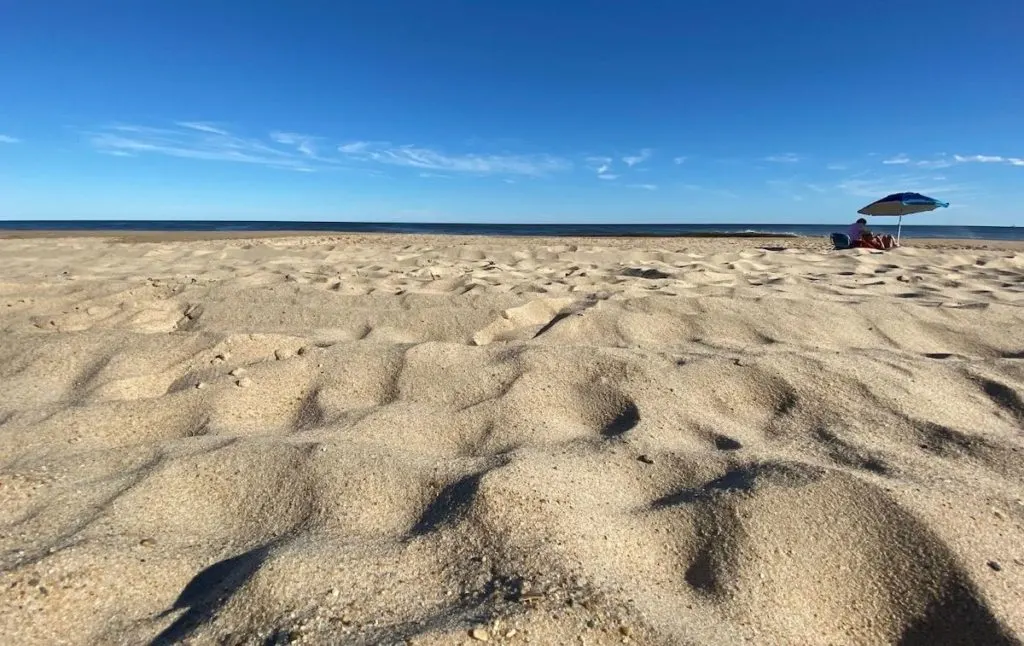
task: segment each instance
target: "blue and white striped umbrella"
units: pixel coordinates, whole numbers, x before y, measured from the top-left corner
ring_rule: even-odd
[[[934,198],[911,192],[905,192],[888,195],[864,207],[858,211],[859,214],[875,216],[899,216],[897,235],[897,241],[899,240],[902,223],[902,216],[930,211],[940,208],[945,208],[949,206],[949,202],[943,202]]]

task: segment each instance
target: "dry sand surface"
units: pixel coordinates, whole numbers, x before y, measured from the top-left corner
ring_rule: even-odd
[[[375,236],[143,241],[98,237],[0,240],[0,629],[3,644],[666,644],[1014,644],[1024,635],[1024,256],[1019,245],[933,243],[889,252],[830,252],[817,240],[550,240]]]

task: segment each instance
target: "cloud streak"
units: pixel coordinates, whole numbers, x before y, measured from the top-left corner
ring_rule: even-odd
[[[782,153],[784,154],[771,155],[764,158],[764,161],[775,163],[796,163],[801,161],[801,157],[794,153]]]
[[[627,187],[632,188],[645,190],[649,191],[653,191],[657,190],[658,186],[654,184],[628,184]]]
[[[1014,166],[1019,166],[1024,167],[1024,158],[998,156],[990,155],[970,155],[966,156],[958,155],[954,155],[954,160],[958,163],[989,163],[1008,164]]]
[[[936,169],[947,168],[955,165],[976,163],[987,164],[999,164],[1024,167],[1024,158],[982,154],[964,155],[956,154],[951,156],[944,153],[929,159],[922,159],[914,160],[903,154],[887,159],[882,160],[882,164],[890,165],[897,164],[929,169]]]
[[[14,144],[21,143],[20,139],[15,137],[3,134],[0,134],[0,143],[5,144]]]
[[[87,133],[88,141],[96,151],[109,155],[126,156],[159,155],[187,159],[240,163],[306,172],[338,162],[333,160],[310,156],[299,151],[294,141],[289,139],[288,143],[291,149],[280,147],[285,137],[271,137],[271,141],[234,135],[226,130],[204,122],[176,122],[173,127],[160,128],[127,124],[110,126]]]
[[[930,160],[920,160],[913,162],[913,165],[919,168],[934,169],[948,168],[954,164],[954,161],[944,155]]]
[[[342,168],[363,168],[368,172],[380,172],[364,167],[381,165],[406,167],[419,170],[425,176],[434,176],[445,173],[455,175],[541,176],[572,169],[572,164],[569,160],[549,155],[480,154],[449,154],[436,149],[413,145],[395,145],[379,141],[358,141],[339,145],[324,145],[322,137],[283,130],[272,131],[264,138],[239,136],[216,124],[197,121],[179,121],[168,127],[154,127],[130,124],[121,124],[104,127],[85,133],[89,144],[98,152],[121,157],[155,155],[198,160],[240,163],[304,172]]]
[[[475,175],[492,175],[541,176],[572,169],[572,163],[562,158],[548,155],[466,154],[449,154],[435,149],[412,145],[393,145],[386,142],[357,141],[338,146],[338,151],[352,161],[367,162],[437,171]]]
[[[317,138],[312,136],[289,132],[283,132],[275,131],[270,134],[271,139],[275,142],[284,145],[294,146],[298,152],[308,157],[316,157],[317,153],[316,146]]]
[[[207,133],[225,136],[230,136],[230,133],[214,124],[207,122],[182,121],[178,122],[175,122],[175,125],[184,128]]]
[[[629,168],[649,160],[653,152],[650,148],[643,148],[636,155],[624,156],[622,160]]]
[[[611,173],[611,167],[614,162],[613,158],[605,156],[590,156],[585,158],[585,166],[590,170],[594,171],[599,179],[609,180],[619,178],[618,174]]]
[[[942,179],[938,179],[933,176],[907,174],[881,177],[864,173],[860,173],[845,179],[836,184],[837,189],[852,196],[864,198],[877,199],[889,194],[901,191],[911,191],[938,197],[945,195],[961,194],[971,190],[971,186],[966,184],[949,183]]]

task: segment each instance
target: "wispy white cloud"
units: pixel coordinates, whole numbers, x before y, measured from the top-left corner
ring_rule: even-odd
[[[641,189],[651,191],[657,190],[658,186],[654,184],[628,184],[627,187],[632,188]]]
[[[779,163],[795,163],[801,161],[801,157],[794,153],[782,153],[784,154],[771,155],[764,158],[764,161]]]
[[[621,175],[606,173],[600,173],[597,177],[602,180],[613,180],[618,179]]]
[[[848,166],[844,164],[838,163],[831,163],[826,166],[826,170],[834,171],[838,171],[847,170]]]
[[[363,152],[376,145],[387,145],[387,142],[356,141],[338,147],[339,152],[346,154],[357,154]]]
[[[317,157],[316,143],[318,138],[312,136],[296,133],[275,131],[270,134],[271,139],[277,143],[284,145],[290,145],[295,147],[297,151],[309,157]]]
[[[410,145],[398,146],[378,141],[358,141],[327,149],[320,145],[322,137],[281,130],[270,132],[266,138],[255,138],[236,135],[221,126],[207,122],[183,121],[168,127],[154,127],[131,124],[120,124],[102,127],[86,133],[89,142],[97,152],[119,156],[160,155],[190,159],[242,163],[306,172],[330,168],[360,168],[367,172],[380,172],[366,166],[376,164],[408,167],[421,170],[424,177],[438,177],[448,174],[504,175],[509,176],[540,176],[572,168],[569,160],[549,155],[473,154],[448,154],[431,148]]]
[[[175,125],[185,128],[207,133],[225,136],[230,136],[230,133],[217,125],[207,122],[183,121],[175,122]]]
[[[572,165],[568,160],[550,155],[468,154],[449,154],[430,148],[412,145],[394,145],[384,142],[370,142],[360,141],[339,146],[338,150],[350,160],[449,172],[482,175],[502,175],[539,176],[571,169]]]
[[[673,163],[677,165],[678,165],[682,164],[686,162],[688,158],[687,156],[678,156],[673,158]]]
[[[21,139],[11,136],[3,134],[0,134],[0,143],[7,144],[14,144],[21,143]]]
[[[954,160],[959,163],[992,163],[1007,164],[1015,166],[1024,166],[1024,158],[998,156],[992,155],[983,155],[977,154],[964,156],[960,155],[954,155]]]
[[[943,152],[933,157],[925,159],[912,159],[906,154],[901,153],[893,157],[883,159],[881,163],[887,165],[896,165],[911,166],[919,168],[933,169],[946,168],[954,165],[957,161]]]
[[[941,198],[966,193],[972,190],[972,186],[964,183],[953,183],[938,179],[930,175],[917,175],[907,174],[891,176],[880,176],[867,173],[860,173],[840,181],[836,185],[836,189],[855,197],[876,199],[889,194],[902,191],[912,191]]]
[[[432,179],[451,179],[453,176],[439,173],[425,172],[419,173],[419,177],[423,178]]]
[[[161,128],[128,124],[122,124],[100,128],[87,134],[89,143],[99,152],[117,156],[161,155],[189,159],[242,163],[306,172],[338,162],[334,160],[320,158],[312,159],[304,153],[274,146],[280,141],[266,141],[234,135],[226,130],[204,122],[177,122],[173,127]]]
[[[599,175],[608,173],[614,160],[610,157],[600,156],[590,156],[585,159],[587,168],[591,169]]]
[[[632,167],[650,159],[653,152],[650,148],[643,148],[635,155],[625,156],[621,159],[627,166]]]
[[[955,161],[944,155],[941,155],[932,159],[918,160],[913,163],[913,165],[920,168],[933,169],[947,168],[953,165]]]
[[[1024,158],[980,154],[966,155],[940,153],[934,157],[914,160],[904,154],[883,160],[882,163],[889,165],[893,164],[908,165],[928,169],[936,169],[947,168],[959,164],[979,163],[986,164],[1003,164],[1015,166],[1024,166]]]
[[[962,163],[970,162],[985,163],[1002,163],[1006,160],[1001,156],[983,155],[977,154],[979,155],[972,155],[966,156],[958,155],[954,155],[954,161]]]

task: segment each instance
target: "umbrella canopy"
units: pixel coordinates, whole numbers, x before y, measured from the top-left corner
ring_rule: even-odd
[[[918,193],[908,192],[890,194],[858,210],[859,214],[875,216],[897,216],[899,219],[896,239],[899,243],[902,225],[902,216],[930,211],[940,208],[949,207],[948,203]]]
[[[948,203],[917,193],[906,192],[888,195],[860,209],[858,213],[865,215],[880,216],[900,216],[931,211],[935,209],[949,207]]]

